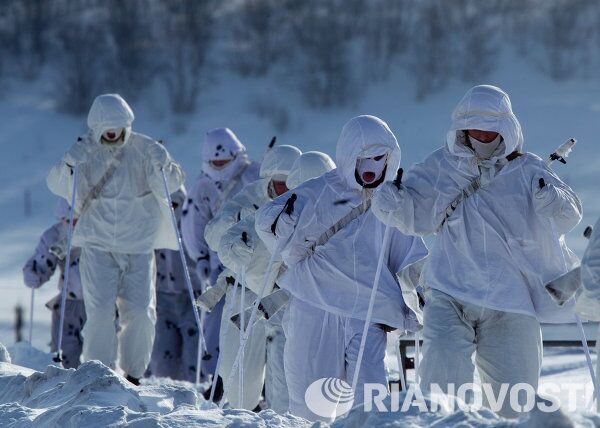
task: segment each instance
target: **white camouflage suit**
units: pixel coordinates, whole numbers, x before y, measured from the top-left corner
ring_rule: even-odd
[[[292,214],[288,215],[283,209],[290,196],[285,194],[260,208],[256,215],[256,229],[269,251],[279,253],[289,269],[277,282],[292,295],[282,323],[286,338],[284,361],[291,413],[312,420],[333,418],[314,414],[305,403],[305,394],[309,385],[322,378],[331,377],[341,379],[351,385],[379,257],[385,251],[384,265],[366,342],[365,351],[355,394],[354,406],[363,405],[364,383],[377,383],[387,385],[384,361],[386,342],[385,326],[414,331],[418,326],[416,316],[404,303],[401,290],[395,278],[395,273],[425,257],[428,252],[421,239],[404,235],[392,229],[388,248],[382,248],[385,226],[368,210],[350,222],[321,245],[311,248],[319,237],[357,206],[368,203],[371,190],[362,187],[356,180],[357,160],[385,156],[388,162],[379,180],[393,180],[400,162],[400,149],[395,137],[385,122],[373,116],[358,116],[344,126],[337,144],[336,155],[337,168],[317,178],[307,181],[292,191],[297,197]],[[275,233],[270,229],[277,218]]]
[[[73,245],[82,248],[80,268],[87,319],[83,332],[84,341],[82,361],[96,359],[113,368],[119,351],[119,366],[128,376],[138,379],[142,377],[150,360],[155,330],[155,271],[154,250],[160,248],[177,249],[177,241],[172,225],[160,168],[165,171],[169,192],[174,192],[182,185],[184,178],[182,170],[172,159],[162,145],[148,137],[131,131],[134,115],[127,103],[117,94],[107,94],[96,97],[88,116],[89,132],[77,141],[52,169],[47,178],[48,187],[54,193],[70,201],[75,167],[77,171],[76,206],[74,210],[79,219],[74,231]],[[106,144],[101,137],[107,130],[124,128],[123,137],[116,143]],[[115,304],[119,311],[120,329],[117,348],[117,335],[115,331]],[[116,166],[103,187],[97,185],[111,168],[111,164]]]
[[[44,231],[32,257],[28,260],[23,268],[23,272],[25,285],[31,288],[37,288],[49,281],[58,266],[60,274],[58,282],[59,294],[45,304],[52,312],[50,352],[57,352],[61,296],[64,291],[64,276],[65,260],[63,251],[66,250],[66,244],[68,232],[69,207],[65,200],[61,198],[57,204],[55,212],[56,218],[60,221]],[[80,276],[79,272],[80,248],[73,248],[71,252],[68,291],[65,307],[62,344],[62,363],[65,368],[75,368],[79,366],[83,343],[81,332],[86,320]]]
[[[162,249],[155,252],[157,276],[156,281],[156,310],[157,314],[156,333],[150,365],[150,375],[191,382],[195,383],[199,334],[180,256],[179,251]],[[185,187],[172,194],[172,201],[176,217],[179,224],[183,205],[186,199]],[[195,264],[190,258],[186,256],[192,286],[196,295],[200,293],[201,289],[200,281],[193,272]]]
[[[264,261],[263,247],[253,251],[256,240],[254,229],[254,214],[259,207],[271,199],[274,191],[270,182],[274,176],[285,180],[295,160],[299,157],[301,152],[295,147],[283,145],[274,147],[266,153],[260,167],[259,179],[247,185],[232,199],[226,202],[219,213],[206,227],[205,236],[210,248],[219,253],[219,258],[227,269],[222,275],[230,275],[242,280],[242,273],[246,288],[244,305],[241,304],[241,290],[238,285],[236,302],[232,301],[234,288],[228,287],[224,306],[233,310],[222,311],[220,339],[221,351],[219,373],[225,384],[229,378],[234,361],[238,352],[240,341],[240,331],[231,321],[231,315],[241,312],[241,307],[247,308],[252,305],[261,288],[268,261]],[[233,375],[230,390],[224,392],[233,407],[253,410],[259,403],[265,381],[265,354],[269,325],[263,321],[259,321],[252,328],[252,332],[244,349],[244,380],[243,401],[239,394],[239,372]],[[269,291],[273,287],[280,265],[276,263],[269,278]],[[272,397],[267,394],[270,408],[278,407],[277,403],[286,399],[286,395],[279,395],[277,402],[273,403]],[[242,240],[242,235],[245,231],[247,235],[247,245]]]
[[[520,125],[512,110],[508,95],[496,87],[484,85],[470,89],[454,110],[446,145],[407,171],[400,189],[384,184],[374,196],[373,209],[378,218],[386,220],[392,211],[392,225],[406,233],[420,235],[437,234],[424,271],[425,296],[423,361],[420,367],[421,385],[425,392],[435,383],[445,390],[451,382],[457,387],[473,382],[474,368],[471,360],[473,352],[482,383],[489,383],[497,398],[502,382],[511,385],[522,382],[537,388],[542,356],[540,322],[556,323],[573,321],[573,301],[560,309],[543,288],[546,282],[570,270],[577,261],[565,244],[563,235],[581,220],[581,203],[573,191],[538,157],[529,153],[521,154],[523,139]],[[499,132],[500,142],[492,154],[485,158],[477,155],[477,143],[466,135],[466,129]],[[480,178],[481,188],[458,204],[446,219],[447,208],[475,178]],[[499,413],[508,417],[517,416],[506,399]],[[544,187],[540,187],[540,177],[546,182]]]
[[[277,146],[266,154],[261,166],[261,179],[245,187],[233,200],[226,204],[218,218],[207,229],[208,242],[219,240],[219,256],[225,265],[239,278],[243,271],[246,285],[252,292],[247,300],[252,303],[261,290],[271,255],[256,234],[254,224],[256,210],[277,195],[270,184],[273,179],[285,180],[288,187],[297,185],[299,180],[305,180],[322,174],[333,167],[333,161],[325,154],[312,152],[309,156],[301,155],[299,150],[290,146]],[[283,353],[285,338],[281,324],[282,310],[267,321],[263,320],[256,323],[252,328],[252,333],[244,350],[244,388],[244,400],[245,408],[254,408],[259,401],[263,382],[260,373],[264,373],[265,397],[268,407],[279,413],[285,413],[288,408],[287,388],[283,366]],[[230,376],[232,365],[239,347],[239,331],[224,315],[222,326],[228,325],[227,330],[222,328],[221,338],[222,348],[228,350],[222,357],[220,373],[225,380]],[[271,292],[281,270],[281,259],[273,263],[267,282],[266,296]],[[231,403],[239,402],[237,387],[240,375],[234,374],[231,391],[226,391]],[[228,290],[228,299],[231,299],[232,290]],[[241,238],[244,233],[247,238],[245,243]]]
[[[249,160],[244,146],[229,128],[216,128],[206,134],[202,150],[203,156],[202,171],[189,191],[187,200],[184,205],[181,222],[182,237],[187,253],[196,264],[195,272],[202,283],[203,288],[214,285],[218,276],[223,270],[216,252],[210,250],[204,236],[206,225],[217,214],[224,202],[235,195],[248,183],[257,180],[259,173],[259,164]],[[219,351],[219,333],[224,299],[210,312],[205,314],[203,328],[207,352],[203,355],[202,372],[204,377],[215,372]],[[212,160],[233,159],[224,167],[218,170],[210,164]]]

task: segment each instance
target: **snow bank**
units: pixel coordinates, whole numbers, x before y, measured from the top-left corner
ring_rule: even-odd
[[[50,365],[41,372],[6,362],[0,362],[0,427],[46,426],[77,427],[133,426],[138,427],[184,427],[191,426],[214,427],[326,427],[323,423],[314,423],[289,415],[279,415],[270,410],[254,413],[246,410],[228,409],[223,410],[205,401],[192,384],[153,378],[149,383],[135,387],[109,368],[97,361],[91,361],[81,365],[78,369],[65,369]],[[403,411],[366,413],[361,410],[356,410],[332,424],[333,428],[352,427],[421,427],[425,426],[442,427],[530,427],[551,428],[600,426],[600,416],[594,415],[532,412],[528,417],[513,421],[503,419],[486,409],[469,412],[450,409],[442,402],[433,407],[431,399],[425,397],[426,409],[413,405]],[[390,398],[384,401],[387,409],[391,409]],[[399,401],[404,403],[403,396],[401,392]],[[435,411],[427,410],[438,407]]]
[[[44,352],[32,346],[27,342],[18,342],[13,345],[9,346],[8,350],[11,359],[6,362],[11,362],[16,365],[39,371],[43,371],[48,365],[57,365],[52,360],[53,356],[52,354]]]
[[[48,366],[41,372],[0,361],[0,427],[35,426],[86,427],[123,426],[130,424],[134,426],[157,426],[180,427],[193,425],[213,427],[230,426],[291,427],[309,427],[311,423],[289,415],[282,416],[266,410],[258,414],[243,410],[221,410],[203,400],[192,385],[154,384],[135,387],[109,368],[96,361],[83,363],[77,370]]]

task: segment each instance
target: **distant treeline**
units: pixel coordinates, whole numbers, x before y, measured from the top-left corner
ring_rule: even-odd
[[[362,94],[370,82],[384,80],[403,69],[412,80],[406,89],[412,91],[418,100],[441,89],[453,79],[479,83],[496,67],[512,67],[506,60],[508,49],[517,52],[507,58],[522,57],[542,73],[558,80],[577,78],[599,78],[600,50],[600,3],[596,0],[51,0],[1,0],[0,5],[0,76],[32,80],[49,72],[63,111],[79,114],[87,110],[92,99],[99,91],[117,91],[133,101],[150,88],[160,84],[170,110],[177,113],[190,113],[202,102],[201,89],[225,73],[237,73],[243,76],[272,76],[273,82],[295,92],[309,105],[316,108],[333,107],[350,103]],[[269,110],[269,105],[258,103],[255,108]]]

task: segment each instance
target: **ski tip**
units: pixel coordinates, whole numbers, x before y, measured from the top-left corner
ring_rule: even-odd
[[[269,149],[273,148],[276,143],[277,137],[275,136],[273,136],[268,146]]]

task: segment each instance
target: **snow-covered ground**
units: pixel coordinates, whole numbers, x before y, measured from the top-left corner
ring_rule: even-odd
[[[153,378],[145,380],[140,387],[135,387],[107,367],[96,361],[86,362],[76,370],[47,365],[52,356],[32,348],[24,342],[8,348],[14,356],[12,363],[0,360],[0,427],[54,426],[65,427],[103,427],[107,426],[166,427],[200,426],[205,427],[318,427],[327,425],[320,423],[314,424],[288,414],[278,415],[269,409],[258,413],[234,409],[220,409],[204,400],[193,384]],[[373,412],[353,411],[334,423],[332,427],[355,427],[366,426],[389,427],[453,426],[470,427],[567,427],[574,426],[591,427],[600,425],[600,416],[580,412],[556,412],[551,414],[533,411],[526,417],[516,421],[503,420],[487,410],[467,411],[440,406],[437,411],[428,411],[415,404],[394,412]],[[586,375],[580,356],[574,350],[557,350],[548,356],[544,379],[549,380],[553,373],[557,373],[555,382],[582,382]],[[431,410],[432,400],[425,399],[424,404]],[[405,393],[398,395],[399,403],[404,403]],[[386,409],[392,409],[390,401],[385,401]],[[33,366],[38,370],[27,368],[21,365]]]
[[[304,150],[322,150],[332,155],[341,126],[352,116],[365,113],[378,115],[388,122],[400,141],[405,167],[419,160],[444,142],[449,116],[455,104],[471,85],[457,83],[417,104],[407,78],[400,72],[387,81],[371,85],[367,93],[353,105],[334,110],[318,111],[307,109],[295,94],[275,90],[269,79],[246,79],[225,74],[201,95],[198,112],[188,117],[173,117],[158,94],[132,103],[136,114],[135,129],[166,141],[168,149],[187,171],[187,184],[191,183],[200,168],[201,144],[205,131],[218,126],[230,126],[247,146],[252,157],[259,159],[274,132],[268,119],[257,115],[253,106],[257,100],[275,103],[289,113],[290,125],[286,132],[277,133],[279,143],[295,144]],[[53,222],[52,213],[55,199],[45,187],[45,177],[50,167],[85,128],[85,119],[66,116],[55,111],[53,89],[42,80],[5,91],[0,100],[0,115],[3,119],[0,146],[3,152],[0,163],[0,343],[13,345],[14,308],[18,304],[23,305],[26,324],[29,318],[30,291],[22,285],[21,267],[32,252],[42,231]],[[166,425],[303,426],[301,420],[279,417],[269,412],[258,415],[242,411],[197,410],[206,408],[191,386],[155,384],[136,389],[99,364],[88,364],[76,372],[51,367],[41,374],[0,362],[0,426],[13,421],[15,427],[39,415],[39,421],[54,422],[61,426],[86,425],[91,420],[103,425],[116,421],[126,421],[155,426]],[[521,61],[509,57],[510,68],[493,73],[486,83],[500,85],[511,95],[514,109],[523,124],[526,150],[545,156],[570,136],[580,140],[567,165],[556,165],[556,172],[581,195],[584,205],[584,220],[566,239],[579,256],[586,246],[581,231],[600,216],[600,200],[597,189],[600,158],[597,140],[600,111],[600,81],[555,82],[535,72]],[[567,384],[590,383],[582,350],[547,349],[544,361],[543,380]],[[425,416],[414,414],[396,419],[382,414],[369,422],[382,426],[407,426],[428,423],[490,426],[500,422],[490,415],[469,416],[459,415],[444,422],[443,415]],[[44,351],[48,350],[50,313],[43,304],[56,294],[55,280],[36,291],[34,316],[33,345]],[[581,423],[600,425],[600,419],[582,419],[586,404],[581,403],[575,419]],[[28,218],[24,216],[25,191],[31,195],[32,211]],[[101,414],[98,405],[111,408]],[[390,357],[391,371],[395,359]]]

